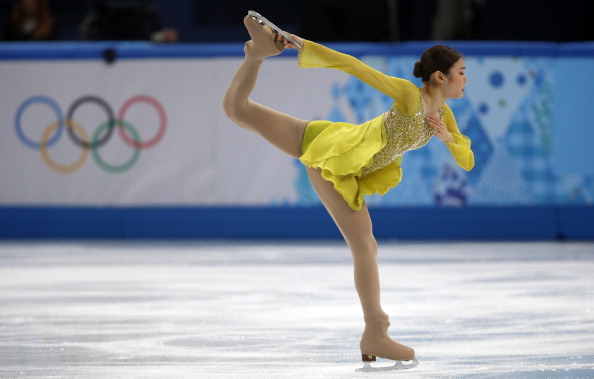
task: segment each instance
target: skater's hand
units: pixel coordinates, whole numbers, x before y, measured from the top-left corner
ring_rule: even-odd
[[[429,125],[434,129],[434,133],[441,141],[446,142],[455,142],[453,135],[448,131],[446,126],[444,122],[440,119],[432,116],[427,116],[427,120]]]
[[[298,48],[292,43],[285,38],[281,36],[281,40],[283,44],[284,48],[290,48],[300,50],[300,48]],[[291,38],[295,40],[300,46],[301,44],[301,48],[303,47],[304,43],[302,38],[297,36],[293,34],[289,34]]]

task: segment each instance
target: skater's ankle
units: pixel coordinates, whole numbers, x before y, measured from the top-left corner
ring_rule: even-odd
[[[253,64],[258,65],[262,64],[265,58],[263,57],[256,57],[252,55],[247,51],[245,51],[245,53],[244,60],[249,63]]]
[[[389,317],[387,314],[383,313],[384,314],[380,314],[371,316],[365,316],[364,320],[366,327],[386,327],[390,325]]]
[[[263,58],[259,58],[253,57],[247,54],[246,55],[244,59],[244,60],[255,65],[260,65],[262,64],[264,60]]]

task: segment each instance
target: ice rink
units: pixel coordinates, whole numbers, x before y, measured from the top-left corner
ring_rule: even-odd
[[[379,257],[384,308],[391,316],[391,336],[415,348],[420,366],[408,371],[384,373],[355,373],[361,365],[358,344],[364,323],[354,288],[350,254],[342,242],[196,242],[180,243],[156,242],[115,243],[101,242],[0,242],[0,378],[361,378],[372,377],[427,378],[594,378],[594,243],[380,243]]]

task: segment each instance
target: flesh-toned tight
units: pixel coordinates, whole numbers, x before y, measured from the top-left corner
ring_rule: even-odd
[[[319,170],[307,167],[307,172],[314,189],[341,232],[351,251],[354,261],[354,280],[363,311],[366,326],[361,342],[361,352],[395,360],[406,360],[414,358],[414,350],[392,340],[388,335],[387,331],[389,324],[388,316],[382,309],[380,302],[380,288],[379,273],[376,259],[377,255],[377,244],[372,231],[372,223],[366,204],[358,211],[353,210],[334,188],[332,183],[323,179]],[[256,39],[263,37],[253,34],[261,32],[250,24],[251,18],[246,18],[245,23],[253,39],[246,44],[246,56],[233,78],[225,96],[223,106],[228,117],[244,129],[257,133],[281,150],[291,156],[297,158],[301,156],[303,136],[308,122],[268,108],[249,99],[256,82],[261,65],[264,57],[254,55],[272,55],[281,51],[275,44],[264,47],[270,51],[253,54],[253,43],[269,43]]]

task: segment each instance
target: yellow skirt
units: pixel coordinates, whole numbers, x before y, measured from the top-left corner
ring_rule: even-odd
[[[355,210],[360,210],[364,202],[364,195],[378,194],[383,195],[390,189],[398,185],[402,178],[401,157],[383,168],[364,175],[361,169],[373,163],[374,156],[386,145],[386,134],[383,122],[383,114],[374,119],[359,125],[341,122],[321,121],[313,121],[309,123],[306,129],[302,145],[303,154],[299,159],[305,166],[320,169],[323,178],[333,183],[335,188],[343,197],[351,208]]]

